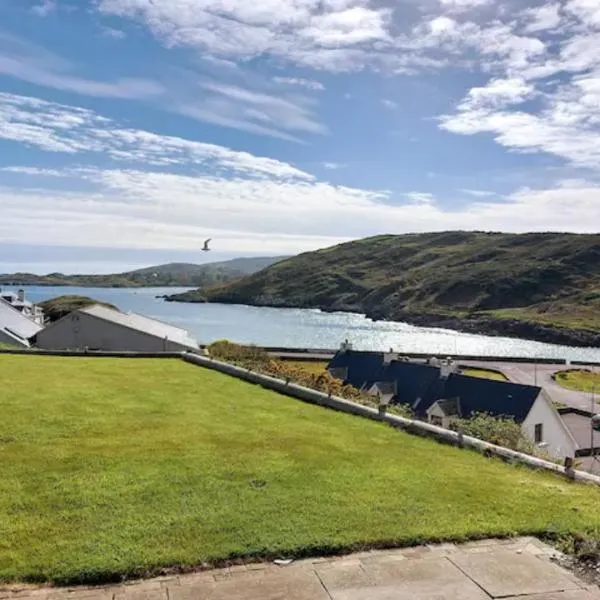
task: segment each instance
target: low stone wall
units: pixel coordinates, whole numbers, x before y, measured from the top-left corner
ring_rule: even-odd
[[[533,468],[542,469],[566,476],[575,480],[600,485],[600,477],[582,471],[568,470],[560,465],[499,446],[424,422],[409,419],[367,406],[361,405],[339,397],[333,396],[253,371],[206,357],[190,353],[182,355],[184,361],[229,375],[313,404],[387,423],[406,432],[432,438],[461,447],[470,448],[489,456],[497,456],[505,460],[517,462]]]

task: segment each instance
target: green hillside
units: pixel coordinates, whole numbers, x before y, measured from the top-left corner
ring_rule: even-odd
[[[136,287],[161,286],[199,287],[224,283],[245,275],[251,274],[275,263],[285,257],[251,257],[204,264],[171,263],[115,274],[100,275],[88,274],[68,275],[60,273],[53,273],[46,275],[40,275],[25,273],[0,274],[0,285],[37,285],[60,286],[113,287]]]
[[[600,345],[600,234],[588,235],[549,233],[512,234],[457,231],[453,232],[380,236],[352,242],[290,258],[246,278],[204,292],[207,301],[286,307],[306,307],[365,313],[373,318],[405,321],[489,333],[497,333],[578,345]]]

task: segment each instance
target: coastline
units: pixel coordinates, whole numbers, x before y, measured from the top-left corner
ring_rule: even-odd
[[[408,313],[402,312],[389,315],[359,306],[315,305],[300,305],[272,299],[262,299],[252,302],[220,298],[217,302],[199,298],[190,300],[182,298],[183,294],[174,294],[163,299],[168,302],[192,303],[242,304],[248,306],[279,308],[318,309],[324,312],[343,312],[360,314],[374,321],[400,322],[415,326],[446,329],[459,332],[498,337],[508,337],[559,345],[583,348],[589,347],[596,348],[600,347],[600,331],[588,329],[574,329],[524,320],[495,318],[487,316],[475,316],[467,317],[430,313]]]

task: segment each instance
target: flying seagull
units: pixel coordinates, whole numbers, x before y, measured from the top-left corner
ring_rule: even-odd
[[[202,249],[202,250],[206,252],[211,250],[208,245],[211,240],[211,238],[205,240],[204,245]]]

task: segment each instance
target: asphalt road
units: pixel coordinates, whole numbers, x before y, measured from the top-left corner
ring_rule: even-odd
[[[492,369],[500,371],[511,381],[515,383],[540,386],[547,392],[552,401],[566,405],[587,410],[592,410],[591,394],[586,392],[579,392],[566,389],[555,382],[551,375],[571,367],[563,364],[540,364],[536,365],[532,363],[510,363],[479,361],[460,362],[469,366]],[[595,397],[600,402],[600,389]],[[597,403],[594,410],[600,409]]]

